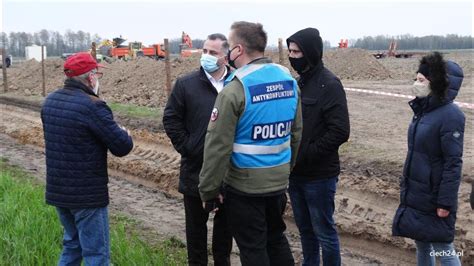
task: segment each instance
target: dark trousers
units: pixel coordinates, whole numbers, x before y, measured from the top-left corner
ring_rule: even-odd
[[[322,251],[322,260],[324,266],[341,265],[340,245],[333,216],[335,208],[334,202],[338,177],[328,179],[311,181],[297,181],[290,178],[289,190],[295,221],[298,227],[300,233],[304,259],[303,266],[309,266],[320,265],[320,248]]]
[[[241,262],[243,266],[258,265],[258,266],[277,265],[294,265],[294,260],[289,247],[288,241],[284,233],[286,226],[282,217],[286,204],[286,195],[282,194],[274,196],[264,196],[260,197],[246,196],[227,191],[224,202],[227,212],[227,216],[232,234],[239,248]]]
[[[185,214],[186,224],[186,237],[188,257],[188,265],[199,265],[208,266],[207,238],[207,222],[210,215],[203,208],[201,199],[199,197],[187,196],[185,194],[184,199]],[[221,208],[215,213],[212,240],[212,250],[214,262],[214,265],[230,265],[230,255],[232,247],[232,238],[226,221],[225,208]]]

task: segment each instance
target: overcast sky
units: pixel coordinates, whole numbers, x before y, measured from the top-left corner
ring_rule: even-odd
[[[413,2],[407,0],[391,1],[356,1],[348,0],[344,1],[276,0],[243,0],[231,2],[227,0],[192,1],[188,0],[158,1],[145,0],[137,1],[123,0],[49,1],[1,0],[2,17],[0,26],[4,32],[18,31],[35,32],[44,29],[64,32],[68,29],[75,31],[80,30],[98,34],[102,37],[111,39],[120,35],[131,41],[141,41],[146,44],[159,43],[165,38],[179,38],[183,30],[192,37],[204,39],[209,33],[220,32],[228,35],[230,25],[235,21],[243,20],[262,23],[268,34],[270,44],[277,44],[277,38],[286,38],[298,30],[308,27],[318,28],[323,38],[335,46],[341,38],[354,39],[366,36],[411,34],[417,36],[454,34],[465,35],[472,35],[473,11],[472,1],[428,1],[420,0]]]

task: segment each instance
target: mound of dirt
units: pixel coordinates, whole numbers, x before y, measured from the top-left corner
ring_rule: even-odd
[[[383,80],[391,78],[391,72],[380,63],[369,53],[366,50],[354,48],[346,49],[329,50],[324,52],[323,60],[326,67],[341,79],[358,80]]]
[[[102,70],[104,75],[100,82],[100,96],[107,101],[123,103],[129,103],[141,106],[162,107],[166,104],[167,97],[166,92],[166,83],[165,62],[144,57],[129,61],[116,60],[110,64],[104,63],[108,68]],[[381,80],[390,78],[390,72],[372,56],[363,49],[338,49],[325,51],[324,59],[325,65],[341,79],[364,80]],[[8,70],[9,91],[19,95],[41,95],[42,89],[41,63],[31,60],[16,65]],[[62,86],[64,81],[63,66],[64,61],[60,59],[46,59],[45,63],[46,91],[48,93]],[[176,58],[171,60],[171,79],[173,83],[177,77],[198,69],[199,65],[199,54],[186,58]],[[289,64],[286,52],[282,64],[291,70],[293,75],[297,76]],[[278,53],[269,51],[266,55],[272,58],[274,62],[278,62]]]
[[[146,58],[138,58],[137,60],[125,61],[118,60],[111,63],[112,64],[103,63],[107,68],[100,70],[105,74],[100,81],[100,93],[102,98],[108,101],[123,103],[130,103],[142,106],[156,107],[165,105],[167,97],[165,89],[166,83],[165,62]],[[35,95],[41,95],[42,91],[42,70],[41,63],[34,60],[30,60],[21,63],[9,69],[7,73],[8,77],[9,91],[15,94],[28,96]],[[61,59],[46,59],[45,64],[46,93],[52,92],[63,85],[64,80],[63,67],[64,61]],[[177,58],[171,60],[171,77],[172,83],[179,76],[191,72],[199,67],[199,55],[186,58]],[[3,79],[0,85],[3,86]]]
[[[14,91],[19,94],[28,96],[33,95],[41,95],[42,89],[42,70],[41,63],[33,59],[24,62],[19,65],[15,65],[8,69],[7,72],[9,91]],[[64,81],[63,67],[64,61],[61,59],[47,59],[45,62],[45,71],[46,91],[49,92],[61,87]],[[3,79],[2,81],[2,87],[3,85]]]
[[[115,102],[130,103],[142,106],[156,107],[165,105],[167,97],[166,92],[166,81],[165,62],[146,58],[138,58],[140,59],[125,62],[118,60],[109,65],[109,69],[104,69],[104,76],[101,81],[101,96]],[[194,56],[188,58],[171,60],[171,77],[172,83],[178,77],[199,68],[199,57]]]

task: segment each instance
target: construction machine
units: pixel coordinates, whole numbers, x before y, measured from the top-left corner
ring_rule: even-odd
[[[127,60],[139,57],[148,57],[156,59],[161,59],[165,58],[166,52],[163,44],[154,44],[150,46],[146,46],[141,42],[125,42],[128,41],[121,36],[112,39],[112,41],[106,39],[100,42],[96,47],[96,57],[98,61],[103,59],[107,61],[109,58],[113,58]],[[195,53],[200,53],[202,49],[193,49],[192,41],[189,35],[182,31],[182,36],[180,45],[179,45],[181,57],[188,57]],[[92,48],[90,52],[92,53]]]
[[[183,31],[182,33],[181,44],[179,45],[180,49],[180,53],[181,57],[188,57],[196,53],[201,53],[202,51],[202,49],[193,49],[193,46],[192,41],[189,35]]]
[[[148,57],[156,59],[160,59],[165,57],[165,52],[162,44],[154,44],[148,47],[144,46],[142,42],[132,42],[126,43],[126,39],[121,37],[117,37],[112,40],[113,41],[107,40],[102,41],[98,46],[99,54],[119,59],[123,59],[125,60],[132,59],[138,57]]]
[[[164,49],[163,44],[154,44],[148,47],[146,47],[140,42],[132,42],[130,43],[129,44],[129,48],[132,53],[133,53],[133,57],[150,57],[156,59],[161,59],[165,57],[165,53]]]
[[[341,39],[339,43],[337,44],[339,44],[338,48],[348,48],[348,40],[346,39]]]
[[[389,45],[388,51],[386,52],[382,52],[374,53],[373,56],[378,59],[384,58],[387,57],[404,58],[408,58],[412,57],[416,55],[423,55],[427,53],[419,52],[397,52],[397,42],[394,40],[392,40]]]

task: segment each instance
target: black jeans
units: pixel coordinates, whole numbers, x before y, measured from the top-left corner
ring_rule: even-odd
[[[203,208],[201,199],[198,197],[188,196],[184,195],[184,201],[186,225],[186,237],[188,257],[188,265],[196,265],[208,266],[207,238],[207,222],[210,215]],[[230,265],[230,255],[232,248],[232,237],[228,225],[226,221],[225,208],[220,208],[217,212],[214,218],[213,234],[212,239],[212,252],[215,266],[225,265],[224,266]]]
[[[232,234],[239,248],[241,262],[243,266],[258,265],[256,266],[279,265],[294,265],[294,260],[286,237],[284,234],[286,227],[282,217],[286,204],[286,194],[282,194],[271,196],[246,196],[227,190],[224,202],[227,212],[227,216]]]

